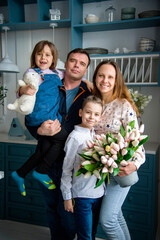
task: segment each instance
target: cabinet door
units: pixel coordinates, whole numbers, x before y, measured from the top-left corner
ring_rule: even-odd
[[[5,189],[4,185],[5,183],[5,179],[3,178],[4,179],[0,179],[0,219],[3,219],[5,215],[4,208],[4,195]],[[5,163],[4,158],[4,144],[2,143],[0,143],[0,171],[4,171],[4,161]]]

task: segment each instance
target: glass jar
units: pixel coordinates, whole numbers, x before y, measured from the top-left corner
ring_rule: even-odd
[[[105,21],[111,22],[116,20],[115,19],[116,10],[111,4],[105,11]]]

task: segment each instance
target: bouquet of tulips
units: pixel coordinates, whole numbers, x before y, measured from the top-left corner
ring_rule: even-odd
[[[135,121],[131,121],[125,129],[121,125],[121,132],[115,137],[111,134],[107,133],[106,135],[103,134],[99,135],[95,135],[95,138],[92,142],[91,140],[87,141],[87,148],[82,151],[82,153],[79,153],[82,161],[77,172],[76,173],[76,177],[83,173],[85,178],[89,177],[94,174],[97,178],[96,187],[100,186],[104,182],[107,176],[109,183],[109,173],[113,173],[115,177],[119,172],[119,166],[126,166],[128,160],[133,161],[138,155],[137,149],[147,141],[149,137],[146,135],[142,135],[144,131],[144,124],[141,125],[139,129],[134,129]]]

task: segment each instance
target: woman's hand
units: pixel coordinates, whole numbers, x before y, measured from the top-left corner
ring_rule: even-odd
[[[72,200],[72,199],[68,200],[65,200],[64,203],[64,209],[69,212],[73,213],[74,211]]]
[[[86,84],[89,91],[92,92],[93,88],[93,83],[88,80],[84,80],[84,81]]]
[[[134,162],[128,162],[127,161],[128,165],[124,167],[119,167],[119,172],[118,176],[120,176],[120,177],[128,175],[135,171],[137,171],[137,167],[135,166]]]
[[[52,136],[58,133],[58,131],[59,133],[61,129],[61,125],[60,122],[56,119],[57,120],[52,121],[54,120],[48,120],[42,123],[40,127],[38,128],[37,133],[40,135]]]
[[[19,90],[19,94],[20,96],[24,94],[33,96],[34,95],[36,90],[29,85],[25,85],[27,86],[21,86]]]

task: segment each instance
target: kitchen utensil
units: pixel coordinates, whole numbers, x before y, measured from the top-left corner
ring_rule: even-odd
[[[115,20],[116,9],[111,5],[105,10],[105,19],[107,22],[111,22]]]
[[[108,54],[108,49],[100,48],[93,47],[89,48],[85,48],[85,49],[88,53],[89,54]]]
[[[121,11],[122,14],[135,14],[136,10],[136,8],[132,7],[128,7],[126,8],[122,8]]]
[[[85,19],[85,22],[88,23],[95,23],[99,22],[99,17],[93,14],[88,14]]]
[[[158,10],[151,10],[149,11],[145,11],[138,14],[138,17],[141,18],[147,18],[160,16],[160,11]]]

